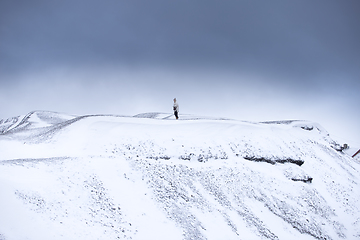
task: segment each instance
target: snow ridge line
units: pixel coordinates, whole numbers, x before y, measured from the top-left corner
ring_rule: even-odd
[[[32,163],[47,162],[52,163],[57,161],[73,159],[77,157],[71,157],[65,156],[63,157],[58,157],[40,158],[30,158],[18,159],[4,160],[0,161],[0,165],[22,165],[26,163]]]

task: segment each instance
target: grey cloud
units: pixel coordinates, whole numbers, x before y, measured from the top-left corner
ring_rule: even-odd
[[[198,1],[107,1],[103,3],[95,1],[69,1],[53,2],[46,1],[26,7],[16,4],[8,7],[11,13],[2,18],[2,43],[10,49],[10,53],[5,54],[15,64],[17,60],[26,62],[30,61],[40,64],[53,64],[73,62],[80,64],[86,62],[104,63],[115,62],[126,64],[171,64],[217,66],[268,72],[280,72],[299,75],[324,70],[330,66],[351,69],[354,63],[346,59],[359,60],[359,31],[356,25],[360,19],[352,11],[359,5],[349,1],[347,5],[332,1],[283,3],[279,2],[254,3],[246,1],[227,1],[223,2],[213,1],[202,2]]]

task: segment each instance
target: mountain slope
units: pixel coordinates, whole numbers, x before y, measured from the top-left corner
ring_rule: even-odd
[[[231,239],[360,239],[359,174],[360,164],[338,150],[339,146],[320,125],[306,121],[287,121],[256,123],[182,115],[180,121],[174,121],[170,114],[154,113],[140,114],[134,117],[97,115],[89,116],[70,116],[48,112],[33,112],[1,127],[0,144],[0,239]]]

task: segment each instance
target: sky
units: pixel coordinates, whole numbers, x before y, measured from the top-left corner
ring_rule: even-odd
[[[180,0],[169,1],[161,0],[104,0],[20,1],[2,0],[0,4],[0,119],[22,115],[34,110],[53,111],[79,115],[100,114],[133,115],[146,112],[172,112],[173,97],[177,97],[180,107],[180,114],[189,114],[229,118],[248,121],[294,120],[307,120],[320,123],[337,141],[360,147],[360,91],[360,2],[356,0],[295,0],[291,1],[279,0],[268,1],[232,0]]]

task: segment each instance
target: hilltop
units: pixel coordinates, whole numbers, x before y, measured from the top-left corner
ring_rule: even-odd
[[[267,122],[247,122],[230,119],[180,115],[180,120],[174,120],[172,114],[162,113],[146,113],[133,116],[98,115],[77,116],[51,112],[35,111],[26,115],[0,121],[0,240],[26,239],[232,239],[360,239],[360,174],[360,164],[343,152],[340,144],[332,140],[328,132],[317,123],[297,120]]]

